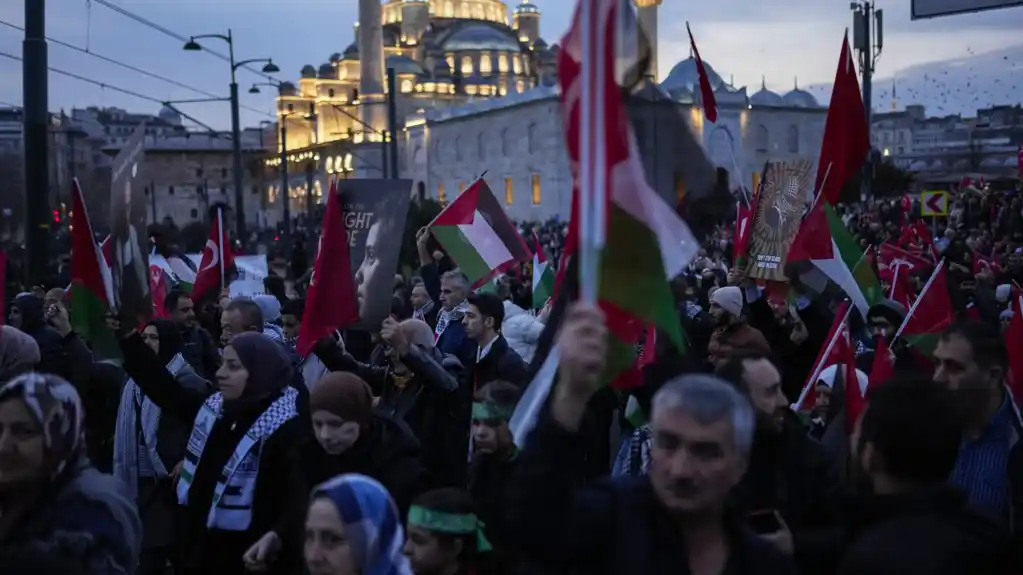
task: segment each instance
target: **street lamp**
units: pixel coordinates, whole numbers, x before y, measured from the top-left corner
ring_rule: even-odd
[[[284,228],[283,233],[286,252],[290,258],[291,240],[290,190],[288,176],[287,137],[286,119],[289,114],[283,114],[279,116],[280,164],[281,190],[284,196],[284,205],[283,210]],[[279,82],[259,82],[252,85],[248,91],[251,95],[260,93],[259,86],[266,86],[276,88],[279,95],[283,95],[283,84]]]
[[[226,35],[220,34],[209,34],[193,36],[184,44],[183,49],[187,51],[202,51],[202,46],[196,41],[203,39],[217,39],[227,42],[229,49],[229,59],[231,70],[230,97],[233,149],[233,175],[235,194],[236,231],[239,241],[244,243],[246,239],[246,226],[244,212],[243,172],[242,161],[241,136],[238,87],[236,79],[236,73],[237,69],[248,64],[257,63],[263,63],[262,72],[266,74],[276,73],[280,71],[279,67],[269,58],[244,60],[239,62],[235,62],[232,31],[229,29]]]

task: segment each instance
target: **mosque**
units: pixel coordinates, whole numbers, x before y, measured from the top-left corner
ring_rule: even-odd
[[[348,177],[381,177],[388,158],[384,142],[390,139],[387,109],[387,69],[393,69],[399,174],[414,181],[412,194],[447,202],[483,172],[493,191],[502,198],[511,218],[533,220],[568,216],[573,177],[565,148],[556,70],[557,47],[540,38],[541,10],[537,3],[525,0],[511,11],[501,0],[383,0],[359,0],[359,20],[355,29],[356,41],[318,67],[306,65],[297,84],[283,82],[278,100],[278,121],[286,129],[293,214],[302,208],[308,187],[318,199],[332,174]],[[726,80],[704,61],[718,105],[717,123],[704,120],[695,60],[690,57],[675,64],[662,82],[657,76],[658,9],[663,0],[635,0],[638,19],[655,48],[645,88],[674,100],[712,164],[728,172],[730,181],[749,186],[766,161],[818,156],[827,109],[796,84],[783,95],[768,89],[764,79],[755,94]],[[278,184],[270,183],[267,197],[271,215],[281,203]],[[639,144],[666,147],[664,137],[638,132]],[[279,168],[280,158],[267,159],[268,169]]]

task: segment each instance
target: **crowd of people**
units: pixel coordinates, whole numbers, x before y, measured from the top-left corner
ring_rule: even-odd
[[[685,274],[672,281],[687,348],[679,351],[665,338],[641,342],[656,349],[638,388],[619,390],[604,385],[610,350],[608,327],[600,308],[579,303],[532,309],[529,265],[507,270],[492,290],[477,290],[423,229],[414,239],[420,265],[412,277],[395,277],[391,316],[372,332],[340,329],[302,357],[295,348],[306,305],[300,294],[313,255],[300,250],[283,277],[267,278],[267,295],[197,303],[182,289],[172,289],[160,303],[167,315],[138,328],[107,321],[120,347],[120,361],[99,360],[71,324],[64,288],[17,286],[0,335],[0,561],[4,573],[129,574],[496,575],[525,573],[918,575],[1021,573],[1023,546],[1023,422],[1008,386],[1010,352],[1002,333],[1013,283],[1023,283],[1023,216],[1019,195],[964,190],[957,195],[949,218],[920,227],[911,202],[883,199],[839,207],[840,216],[865,250],[889,243],[942,256],[949,264],[949,288],[956,316],[926,360],[906,342],[891,342],[895,374],[867,390],[865,407],[854,422],[846,419],[844,371],[835,366],[814,375],[815,360],[833,321],[836,298],[791,280],[789,297],[775,298],[732,266],[732,226],[724,222],[702,241],[702,250]],[[903,303],[886,298],[855,321],[857,383],[862,389],[871,376],[878,336],[890,338],[909,312]],[[517,445],[509,424],[519,400],[552,346],[560,356],[557,381],[529,438]],[[557,263],[563,250],[564,223],[522,223],[523,237]],[[812,409],[799,413],[792,408],[809,383],[813,389]],[[626,417],[634,404],[645,418]],[[886,290],[892,277],[878,270]]]

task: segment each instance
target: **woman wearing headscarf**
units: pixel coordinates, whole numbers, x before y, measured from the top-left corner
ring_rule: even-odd
[[[310,438],[297,452],[297,466],[309,487],[314,486],[338,475],[356,473],[368,476],[381,483],[395,500],[402,517],[424,481],[424,469],[419,460],[419,443],[404,424],[374,410],[372,393],[367,383],[354,374],[343,372],[332,372],[322,377],[310,393],[310,412],[314,438]],[[302,499],[300,508],[304,507],[308,493],[308,488],[299,493]]]
[[[223,364],[217,372],[218,392],[208,396],[180,386],[137,332],[121,340],[125,371],[160,410],[179,419],[194,421],[176,486],[177,503],[184,506],[182,552],[183,571],[192,575],[230,575],[247,573],[245,553],[257,544],[262,551],[261,562],[288,573],[289,561],[298,561],[281,548],[279,534],[287,528],[286,496],[295,487],[289,454],[308,432],[308,422],[298,413],[298,392],[287,384],[292,381],[293,366],[280,345],[259,333],[249,332],[236,335],[223,351]]]
[[[381,328],[381,339],[386,345],[387,365],[380,367],[360,362],[348,354],[336,353],[330,341],[320,342],[315,351],[326,366],[333,371],[347,371],[367,382],[379,399],[377,410],[406,424],[420,442],[421,460],[437,485],[465,486],[467,465],[469,416],[471,401],[471,386],[459,384],[461,365],[454,356],[444,354],[434,346],[433,332],[424,321],[412,319],[398,322],[388,317]]]
[[[174,467],[184,458],[192,420],[175,418],[173,413],[163,414],[159,406],[143,393],[136,383],[129,379],[124,386],[121,395],[114,438],[114,474],[127,488],[127,494],[134,498],[144,525],[143,550],[139,568],[140,575],[163,573],[168,560],[177,563],[176,548],[178,511],[172,476]],[[209,394],[213,391],[208,382],[197,375],[181,354],[184,345],[180,330],[171,320],[155,319],[143,329],[142,336],[146,344],[155,353],[158,365],[164,365],[176,384],[197,394]]]
[[[67,381],[53,375],[26,373],[0,387],[0,457],[0,554],[29,551],[43,553],[78,564],[90,575],[133,575],[139,555],[141,527],[133,502],[121,495],[116,480],[95,470],[85,455],[82,426],[84,417],[79,396]]]
[[[0,383],[5,382],[19,375],[33,370],[40,360],[40,353],[38,345],[32,337],[16,328],[3,324],[0,328]]]
[[[310,575],[413,575],[409,562],[402,553],[404,535],[396,507],[385,488],[375,480],[357,473],[339,476],[317,487],[312,494],[306,519],[304,550],[305,562]]]

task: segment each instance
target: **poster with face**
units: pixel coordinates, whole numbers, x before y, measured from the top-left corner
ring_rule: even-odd
[[[351,262],[360,319],[356,327],[360,329],[376,330],[390,313],[391,301],[412,186],[412,180],[359,180],[338,180],[337,189],[342,201],[343,213],[349,244]]]
[[[795,159],[787,161],[771,163],[761,189],[748,248],[749,261],[746,274],[749,278],[782,282],[789,281],[784,273],[789,248],[794,240],[801,224],[806,199],[812,187],[812,161],[804,159]]]
[[[127,144],[121,150],[113,161],[111,179],[112,183],[110,225],[114,244],[111,265],[113,285],[114,309],[121,323],[134,327],[148,320],[152,314],[152,296],[149,285],[148,240],[146,229],[146,210],[145,191],[143,187],[145,124],[140,124]]]

